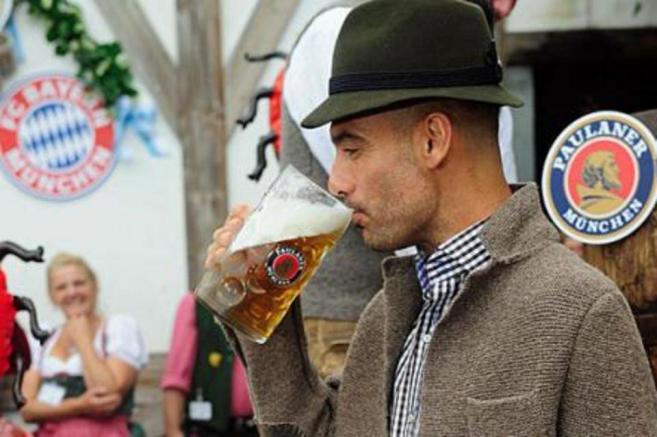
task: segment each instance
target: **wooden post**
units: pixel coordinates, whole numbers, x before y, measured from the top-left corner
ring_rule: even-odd
[[[588,262],[601,270],[615,282],[629,301],[633,311],[652,365],[653,375],[657,382],[657,211],[653,211],[652,216],[634,233],[629,237],[618,242],[607,245],[597,246],[588,245],[584,247],[584,257]],[[634,115],[640,120],[657,136],[657,110],[652,110]]]
[[[221,24],[220,2],[216,0],[177,0],[177,20],[179,57],[180,61],[177,78],[177,113],[179,138],[184,146],[184,162],[189,279],[191,288],[200,279],[206,254],[206,247],[211,240],[212,232],[226,217],[225,145],[226,141],[223,107],[223,73],[220,22]]]

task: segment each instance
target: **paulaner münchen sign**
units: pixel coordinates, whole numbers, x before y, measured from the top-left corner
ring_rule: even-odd
[[[562,232],[575,240],[590,244],[607,244],[625,238],[640,226],[650,215],[657,199],[655,168],[657,149],[653,135],[640,121],[626,114],[610,111],[603,111],[589,114],[575,121],[562,132],[553,144],[544,165],[542,184],[543,199],[549,216]]]

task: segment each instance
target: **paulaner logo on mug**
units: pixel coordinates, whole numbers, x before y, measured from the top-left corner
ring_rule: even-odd
[[[575,121],[563,131],[552,145],[543,169],[542,190],[544,203],[552,220],[563,233],[578,241],[589,244],[606,244],[623,239],[637,229],[650,215],[657,199],[655,168],[656,150],[655,139],[647,127],[638,120],[626,114],[612,111],[602,111],[589,114]]]

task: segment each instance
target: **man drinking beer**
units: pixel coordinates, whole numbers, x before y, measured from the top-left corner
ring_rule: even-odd
[[[368,245],[383,251],[416,245],[418,256],[388,259],[383,263],[384,283],[359,320],[340,384],[321,382],[308,360],[299,304],[295,304],[266,344],[259,344],[231,335],[247,366],[260,432],[269,436],[298,436],[589,435],[657,435],[657,398],[642,345],[627,304],[614,284],[559,243],[557,232],[542,214],[535,183],[511,190],[503,178],[497,142],[497,117],[499,105],[518,106],[520,101],[504,89],[494,40],[482,8],[462,0],[375,0],[354,9],[343,24],[335,50],[329,97],[303,121],[307,128],[332,123],[331,134],[338,153],[329,178],[329,189],[355,210],[352,219]],[[243,209],[234,212],[209,248],[207,267],[214,267],[246,215]]]

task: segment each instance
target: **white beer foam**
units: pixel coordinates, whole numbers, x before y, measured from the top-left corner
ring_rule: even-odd
[[[265,200],[257,210],[253,212],[229,248],[228,252],[232,253],[243,249],[300,237],[307,237],[341,232],[348,226],[352,211],[341,204],[337,204],[332,207],[319,202],[315,203],[300,198],[284,199],[273,197]]]

